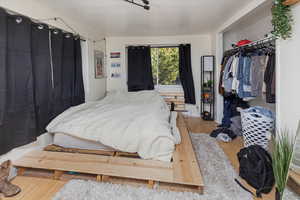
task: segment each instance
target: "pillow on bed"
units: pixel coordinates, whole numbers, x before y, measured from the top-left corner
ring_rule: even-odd
[[[172,110],[170,117],[170,122],[172,134],[175,140],[175,144],[180,144],[181,142],[181,136],[179,130],[177,126],[177,117],[178,113],[173,111]]]

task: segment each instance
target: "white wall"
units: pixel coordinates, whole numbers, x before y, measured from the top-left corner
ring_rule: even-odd
[[[272,5],[268,4],[265,6],[261,7],[257,9],[252,13],[248,15],[242,20],[238,23],[229,29],[228,31],[224,32],[224,50],[227,50],[232,48],[231,44],[235,44],[239,41],[242,40],[247,39],[252,41],[259,40],[265,37],[265,34],[269,34],[272,30],[272,26],[271,19],[272,19],[271,12],[271,6]]]
[[[191,44],[192,68],[196,93],[196,97],[197,105],[200,105],[200,89],[201,91],[200,82],[201,75],[200,62],[201,56],[210,54],[212,53],[211,46],[211,39],[209,35],[188,35],[184,36],[173,36],[151,37],[107,37],[107,56],[111,52],[121,52],[121,78],[111,78],[111,70],[110,66],[112,61],[108,56],[107,59],[107,91],[116,90],[127,90],[127,67],[126,50],[126,46],[131,45],[172,45],[176,44],[187,43]]]
[[[292,39],[285,41],[282,40],[278,42],[278,49],[277,72],[277,90],[278,108],[277,106],[278,114],[278,119],[280,128],[286,128],[295,131],[297,127],[297,124],[300,119],[300,92],[299,88],[300,84],[300,5],[299,3],[293,6],[294,23],[293,31],[293,35]]]
[[[69,17],[63,13],[59,13],[54,10],[44,6],[42,3],[35,0],[0,0],[0,6],[18,13],[37,19],[46,19],[56,17],[60,17],[64,19],[69,25],[82,35],[92,39],[96,39],[97,35],[93,35],[88,32],[83,24],[80,24]],[[46,23],[66,30],[71,31],[71,30],[60,22],[54,21],[53,20],[49,21],[47,19]]]
[[[90,41],[82,42],[82,53],[84,61],[83,60],[83,65],[85,89],[85,93],[86,101],[93,101],[98,100],[104,97],[106,93],[106,77],[100,78],[102,79],[97,79],[95,78],[94,57],[94,51],[96,50],[100,50],[104,52],[105,52],[105,41],[103,40],[104,41],[94,42]]]

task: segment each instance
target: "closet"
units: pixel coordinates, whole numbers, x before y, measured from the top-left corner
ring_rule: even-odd
[[[229,27],[223,33],[223,50],[222,61],[219,69],[218,93],[222,98],[222,105],[218,104],[217,109],[222,110],[222,120],[219,126],[226,128],[231,129],[235,135],[242,135],[242,124],[240,114],[240,108],[245,109],[259,106],[273,113],[271,117],[275,120],[276,112],[276,40],[271,34],[272,29],[271,18],[271,3],[267,3],[262,6],[258,7],[255,11],[245,16],[236,23]],[[222,128],[221,133],[228,131]],[[233,139],[230,134],[227,134]],[[219,134],[218,131],[215,135]]]

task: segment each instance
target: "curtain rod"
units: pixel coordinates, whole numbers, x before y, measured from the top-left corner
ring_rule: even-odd
[[[56,17],[52,18],[44,19],[46,21],[54,20],[55,21],[61,20],[61,21],[65,26],[71,30],[72,31],[68,31],[53,25],[47,24],[50,27],[55,29],[59,29],[63,31],[64,32],[70,33],[70,32],[74,34],[79,36],[81,41],[91,40],[92,41],[96,41],[92,39],[90,39],[81,35],[77,32],[61,18],[59,17]],[[36,23],[44,23],[44,24],[46,23],[42,21],[42,19],[36,19],[28,16],[11,10],[7,8],[1,6],[0,8],[1,8],[7,11],[5,12],[11,13],[15,15],[22,16],[28,18],[32,21]]]
[[[136,44],[132,45],[126,45],[126,49],[127,48],[131,46],[150,46],[152,48],[171,48],[178,47],[182,44]],[[190,44],[188,43],[184,43],[184,45],[186,44]]]

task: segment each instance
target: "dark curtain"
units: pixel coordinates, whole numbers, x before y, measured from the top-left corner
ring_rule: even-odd
[[[6,12],[2,9],[0,7],[0,131],[3,124],[4,115],[6,99],[6,63],[7,35],[7,17]],[[2,140],[1,139],[0,143],[2,147]],[[1,135],[1,131],[0,133]]]
[[[6,81],[7,75],[6,77],[7,71],[6,65],[7,49],[7,16],[5,11],[0,8],[0,154],[5,152],[7,151],[7,147],[6,134],[8,134],[4,132],[4,117],[6,109],[5,110],[6,102],[6,97],[7,93],[6,86]]]
[[[128,90],[129,92],[134,91],[149,90],[153,90],[154,88],[153,78],[152,74],[151,55],[151,48],[148,46],[139,46],[135,47],[131,46],[132,47],[128,47]]]
[[[74,49],[75,53],[74,52],[75,58],[75,73],[74,88],[73,101],[72,105],[78,105],[84,103],[85,99],[84,87],[83,82],[82,63],[81,44],[81,42],[79,38],[75,38],[75,45]]]
[[[193,78],[191,60],[191,45],[189,44],[185,44],[187,45],[180,45],[179,48],[179,70],[181,83],[184,91],[185,101],[185,103],[190,104],[196,104],[195,95],[194,81]]]
[[[62,87],[62,97],[63,111],[67,109],[72,106],[73,95],[74,93],[75,72],[75,60],[74,41],[74,36],[68,33],[63,34],[63,47],[62,68],[62,81],[61,79]]]
[[[25,17],[13,16],[10,15],[6,17],[7,25],[7,46],[6,53],[7,51],[5,69],[6,79],[4,79],[6,83],[5,105],[4,109],[3,124],[1,128],[1,141],[5,143],[0,148],[0,153],[6,153],[12,148],[30,143],[36,139],[36,132],[34,97],[32,64],[31,55],[31,21]]]
[[[71,34],[66,34],[59,30],[49,30],[47,25],[34,23],[29,19],[25,17],[10,15],[0,7],[0,155],[6,153],[16,147],[24,145],[36,140],[37,136],[45,132],[45,129],[50,120],[70,107],[80,104],[84,102],[84,94],[80,40],[76,38]]]
[[[64,111],[63,105],[62,94],[62,85],[63,73],[62,69],[63,51],[63,33],[59,30],[51,30],[51,44],[52,60],[53,80],[53,91],[52,93],[53,97],[52,106],[51,104],[52,110],[52,118],[54,118],[58,115]]]
[[[49,41],[49,30],[47,25],[37,24],[32,24],[32,59],[33,69],[34,85],[35,107],[36,116],[37,132],[37,137],[47,131],[45,129],[51,118],[51,114],[52,108],[51,110],[52,96],[52,78],[51,63]]]

